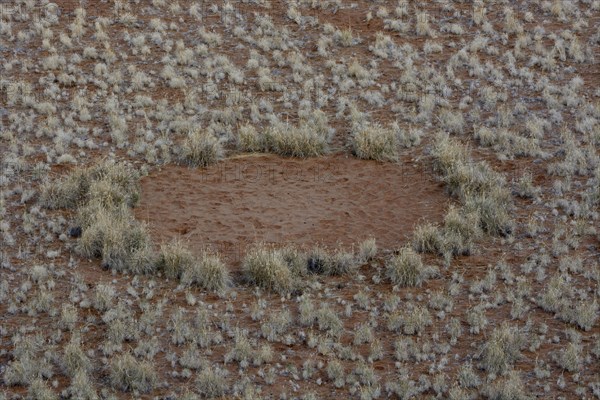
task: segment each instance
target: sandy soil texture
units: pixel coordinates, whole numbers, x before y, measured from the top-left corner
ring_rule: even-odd
[[[600,0],[497,1],[321,0],[55,0],[0,0],[0,400],[229,399],[442,399],[461,400],[600,399]],[[255,243],[265,243],[260,264],[272,267],[261,279],[289,279],[291,289],[278,291],[249,276],[243,261]],[[317,150],[318,157],[289,158],[290,149]],[[123,206],[138,184],[141,190],[137,207]],[[187,167],[209,153],[210,167]],[[447,159],[434,151],[447,135]],[[144,173],[139,183],[121,169]],[[383,145],[388,162],[357,159],[382,156]],[[85,175],[100,163],[105,173]],[[162,245],[181,238],[182,247]],[[367,146],[357,152],[360,137]]]
[[[372,236],[383,249],[393,249],[410,238],[413,229],[418,222],[439,222],[443,217],[448,198],[442,186],[424,166],[415,163],[393,164],[361,160],[342,155],[303,160],[287,159],[272,155],[240,156],[201,170],[175,166],[167,166],[142,179],[142,201],[135,210],[136,218],[148,222],[154,238],[160,243],[179,237],[197,249],[208,247],[223,254],[231,261],[236,263],[240,261],[248,244],[263,242],[277,245],[292,244],[307,248],[320,244],[334,249],[338,245],[348,248]]]

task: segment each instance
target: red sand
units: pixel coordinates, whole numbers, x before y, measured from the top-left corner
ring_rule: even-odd
[[[361,160],[341,155],[302,160],[283,158],[271,155],[246,155],[228,159],[208,169],[190,169],[185,167],[167,166],[142,180],[142,202],[135,210],[137,218],[148,222],[155,241],[161,243],[179,236],[194,250],[209,247],[220,252],[232,263],[240,260],[248,244],[259,242],[308,246],[319,243],[329,247],[340,245],[348,247],[370,236],[376,237],[379,248],[395,249],[409,238],[413,227],[422,219],[438,221],[444,217],[445,204],[449,201],[442,188],[421,165],[411,163],[395,164]]]

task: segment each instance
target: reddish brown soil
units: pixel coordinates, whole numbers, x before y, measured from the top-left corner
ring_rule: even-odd
[[[198,248],[209,245],[223,251],[229,262],[243,254],[244,245],[260,240],[279,243],[349,245],[374,234],[381,248],[399,247],[422,215],[439,222],[448,200],[423,166],[410,163],[387,165],[338,157],[298,160],[248,156],[228,160],[209,170],[194,170],[169,166],[143,180],[142,204],[137,210],[138,218],[148,220],[157,243],[181,236]],[[438,257],[426,256],[427,263],[440,266],[440,277],[426,281],[422,287],[394,291],[403,301],[425,305],[432,291],[447,291],[455,273],[464,279],[451,311],[414,339],[420,344],[431,342],[444,344],[450,339],[445,329],[451,316],[460,319],[464,332],[448,353],[433,360],[401,363],[415,381],[429,372],[431,380],[442,358],[449,362],[444,370],[449,387],[456,383],[458,366],[470,361],[479,366],[477,355],[493,330],[504,322],[528,332],[528,345],[542,322],[549,327],[542,344],[535,352],[525,348],[516,364],[529,396],[537,398],[591,398],[591,382],[598,382],[600,365],[591,350],[600,332],[598,321],[587,333],[541,309],[534,300],[547,289],[548,278],[539,283],[534,272],[524,273],[521,267],[541,247],[551,252],[555,231],[571,226],[550,214],[554,203],[553,182],[563,178],[548,174],[548,163],[560,161],[562,156],[539,164],[532,157],[500,161],[490,148],[482,149],[471,139],[473,127],[468,108],[461,111],[467,117],[463,141],[472,145],[473,158],[486,160],[511,182],[528,169],[542,190],[541,202],[515,198],[514,218],[518,225],[513,244],[489,237],[477,244],[475,255],[454,260],[449,268],[443,268]],[[190,379],[172,375],[183,368],[172,363],[172,354],[180,356],[185,347],[172,344],[168,318],[182,306],[191,320],[196,307],[211,307],[210,325],[224,335],[224,342],[200,351],[212,363],[229,369],[228,387],[241,380],[236,363],[223,364],[223,355],[231,349],[234,340],[227,334],[236,325],[258,335],[263,321],[252,321],[248,308],[258,299],[254,286],[236,286],[227,298],[196,288],[179,290],[176,282],[152,275],[134,278],[102,270],[99,260],[83,260],[72,251],[76,239],[47,241],[42,217],[34,234],[24,234],[20,217],[35,205],[33,200],[21,205],[17,193],[7,196],[8,218],[18,245],[0,249],[0,258],[6,255],[13,267],[0,273],[11,284],[11,301],[0,302],[0,363],[0,373],[13,361],[11,336],[43,329],[48,353],[62,355],[72,333],[64,331],[62,338],[52,345],[49,338],[59,329],[60,308],[67,302],[79,279],[86,284],[83,296],[92,297],[96,284],[114,284],[120,300],[127,301],[136,319],[141,317],[140,303],[166,300],[165,312],[155,325],[156,330],[122,346],[124,352],[157,335],[161,352],[152,360],[161,382],[169,383],[137,398],[173,398],[194,387],[195,371]],[[158,16],[166,23],[176,22],[180,29],[168,29],[164,39],[183,40],[190,49],[199,42],[194,30],[201,25],[224,36],[224,44],[210,51],[227,56],[234,65],[245,70],[246,81],[238,87],[253,100],[268,99],[274,106],[274,113],[297,123],[296,111],[282,107],[281,93],[258,91],[256,72],[244,68],[255,45],[237,46],[240,40],[221,24],[220,13],[207,12],[201,24],[186,12],[195,0],[179,0],[184,12],[174,15],[166,6],[150,8],[146,1],[131,7],[139,23],[129,26],[119,23],[106,27],[111,39],[105,43],[120,57],[108,69],[124,74],[122,89],[128,87],[130,64],[148,73],[161,71],[160,59],[166,52],[146,39],[153,52],[146,59],[132,54],[123,34],[148,34],[148,20]],[[355,8],[302,8],[302,15],[312,15],[338,29],[350,28],[361,43],[348,47],[331,46],[327,59],[315,51],[322,27],[298,26],[286,17],[287,2],[269,2],[269,7],[238,1],[229,2],[251,23],[254,11],[270,15],[277,27],[287,27],[315,72],[331,79],[326,59],[347,63],[355,58],[365,67],[370,59],[378,60],[379,84],[402,83],[401,72],[393,60],[376,58],[368,49],[383,26],[380,18],[366,22],[366,10],[376,11],[377,3],[358,0]],[[398,46],[409,44],[421,52],[415,68],[432,67],[443,73],[447,59],[483,29],[471,23],[472,2],[451,2],[456,11],[443,11],[444,3],[413,4],[408,19],[412,28],[407,34],[384,30]],[[311,294],[330,303],[343,320],[345,331],[339,342],[349,344],[355,324],[365,322],[382,309],[383,298],[393,292],[390,282],[373,283],[385,261],[383,256],[361,268],[358,276],[316,277],[323,289]],[[532,287],[525,300],[531,311],[516,320],[510,314],[511,304],[506,302],[485,311],[489,324],[478,334],[468,333],[467,312],[478,303],[509,294],[515,287],[500,278],[492,293],[473,295],[468,288],[502,259],[512,272]],[[392,90],[386,97],[386,105],[372,107],[358,96],[366,89],[358,86],[339,93],[323,107],[336,131],[331,146],[347,152],[349,125],[346,115],[336,118],[336,96],[347,96],[381,124],[398,119],[406,127],[405,112],[418,112],[418,104],[396,100]],[[265,398],[294,397],[313,392],[320,398],[358,398],[345,388],[336,389],[322,368],[311,379],[294,382],[289,374],[280,374],[271,386],[258,376],[259,367],[251,366],[243,373],[257,385]],[[111,389],[99,346],[106,341],[108,328],[97,310],[78,306],[84,350],[94,350],[93,388],[126,400],[135,395]],[[82,2],[87,11],[87,31],[71,50],[58,43],[58,32],[67,32],[78,3],[72,0],[55,0],[63,13],[50,41],[66,59],[92,45],[102,53],[104,44],[92,38],[96,17],[115,17],[112,2]],[[29,278],[27,272],[38,263],[67,274],[56,276],[52,311],[28,315],[27,306],[39,289],[35,286],[28,296],[15,295]],[[530,70],[549,77],[551,82],[562,86],[576,75],[585,79],[581,94],[591,102],[599,84],[598,62],[576,63],[569,58],[550,73],[534,65]],[[376,318],[375,336],[382,341],[385,359],[373,362],[383,392],[379,398],[389,397],[384,384],[402,380],[395,363],[393,342],[402,335],[387,330],[385,313]],[[300,367],[309,358],[327,363],[337,356],[321,353],[300,339],[296,344],[271,343],[276,358],[264,368]],[[14,132],[20,146],[31,144],[36,152],[23,158],[29,164],[18,186],[39,188],[29,177],[31,166],[46,159],[44,147],[52,144],[50,136],[36,136],[45,117],[37,115],[34,129]],[[563,22],[543,9],[540,2],[521,2],[514,10],[521,16],[528,9],[537,18],[523,25],[528,32],[539,26],[557,35],[573,28],[572,21]],[[40,46],[41,37],[37,32],[31,41],[4,41],[7,35],[0,35],[0,47],[5,60],[28,58],[37,62],[51,53]],[[516,117],[512,128],[521,131],[527,115],[548,116],[540,90],[524,85],[510,88],[508,106],[521,99],[528,104],[528,114]],[[116,91],[123,109],[140,93],[174,106],[184,101],[184,89],[172,88],[155,76],[156,87],[127,93]],[[582,354],[587,360],[576,374],[565,372],[555,359],[569,340],[566,333],[573,329],[582,335]],[[438,32],[436,38],[416,37],[414,27],[416,10],[427,10],[437,31],[441,22],[458,22],[466,29],[462,36]],[[446,80],[453,90],[450,107],[454,108],[465,94],[479,98],[468,89],[471,83],[490,83],[489,77],[474,77],[465,64],[454,71],[461,84]],[[589,44],[598,61],[600,46],[590,41],[599,24],[600,14],[586,2],[578,2],[588,26],[575,33],[581,44]],[[569,249],[566,255],[583,257],[586,269],[597,268],[599,235],[580,237],[580,246]],[[49,99],[38,80],[51,72],[33,67],[24,73],[18,63],[4,78],[31,82],[40,102]],[[502,54],[514,48],[515,34],[490,42],[499,49],[499,55],[477,52],[480,64],[492,63],[510,77]],[[77,121],[78,127],[101,127],[105,130],[93,141],[112,143],[102,97],[89,108],[94,116],[89,122]],[[60,114],[70,106],[74,94],[85,88],[87,98],[99,88],[88,80],[73,86],[58,85],[69,95],[55,101]],[[113,146],[85,152],[80,164],[87,165],[113,151],[119,157],[142,161]],[[277,294],[263,293],[268,302],[267,316],[287,306],[297,318],[296,301],[282,301]],[[488,3],[488,20],[501,35],[506,4]],[[572,273],[572,285],[597,298],[597,281]],[[546,135],[541,146],[552,155],[561,148],[556,125]],[[57,365],[48,383],[58,395],[70,382]],[[534,215],[547,230],[531,238],[524,234],[524,224]],[[147,124],[144,116],[129,113],[129,142],[134,143],[134,128]],[[365,291],[372,300],[373,311],[357,308],[352,296]],[[588,177],[572,177],[573,187],[562,198],[581,200],[577,191]],[[26,395],[26,386],[5,387],[0,379],[0,396]],[[424,128],[423,143],[409,154],[422,154],[438,125]],[[225,109],[225,96],[211,101],[201,96],[198,101],[212,110]],[[426,40],[445,46],[442,53],[424,54],[421,50]],[[547,363],[551,377],[537,378],[533,368],[538,360]],[[84,59],[78,66],[84,76],[92,76],[96,60]],[[324,335],[315,327],[302,327],[296,320],[287,333],[311,332]],[[575,109],[562,108],[565,126],[575,127]],[[207,78],[191,79],[178,68],[190,88],[203,85]],[[553,257],[546,268],[548,276],[558,273],[559,257]],[[524,58],[517,60],[517,67],[524,67],[535,53],[529,47]],[[43,257],[45,250],[60,250],[61,256],[53,261]],[[355,305],[352,317],[344,317],[342,301]],[[30,113],[29,108],[21,104],[9,106],[11,113]],[[13,23],[13,33],[31,26],[31,20]],[[52,167],[50,177],[61,175],[72,167]],[[53,217],[60,213],[71,221],[71,212],[43,210]],[[348,374],[358,362],[346,360],[341,362]],[[194,294],[202,305],[189,305],[186,293]],[[154,129],[163,120],[147,110]],[[358,345],[354,351],[366,358],[368,345]],[[496,110],[482,112],[479,122],[495,116]],[[290,71],[286,64],[277,79],[285,81]],[[479,387],[468,391],[472,398],[482,398]],[[8,151],[9,141],[0,141],[0,155]],[[545,36],[542,43],[549,52],[554,42]],[[231,83],[226,79],[217,83],[223,93]],[[301,85],[286,81],[288,89],[299,90]],[[14,300],[19,310],[14,314],[7,311]],[[151,281],[154,297],[143,294]],[[391,111],[395,102],[405,107],[401,112]],[[243,120],[248,120],[248,104],[244,103]],[[583,395],[576,392],[578,386],[589,388]],[[566,386],[558,385],[559,376],[565,376]],[[432,388],[420,397],[435,396]],[[31,255],[17,258],[17,250]],[[234,311],[226,311],[226,303],[232,303]],[[476,370],[484,382],[486,371]],[[272,52],[258,51],[270,59]],[[336,85],[325,84],[324,92]],[[70,153],[81,151],[71,145]],[[174,134],[175,145],[182,138]],[[267,341],[262,337],[255,348]]]
[[[136,209],[137,218],[147,221],[157,243],[164,242],[180,236],[196,250],[208,246],[219,251],[234,264],[238,262],[248,244],[259,242],[305,246],[320,244],[330,247],[341,246],[348,247],[371,236],[375,238],[380,248],[391,249],[397,248],[410,237],[413,227],[422,219],[439,222],[443,217],[448,199],[442,186],[421,165],[405,163],[394,164],[360,160],[344,155],[339,155],[301,160],[283,158],[271,155],[242,155],[225,161],[207,169],[191,169],[179,166],[168,166],[142,180],[142,202]]]

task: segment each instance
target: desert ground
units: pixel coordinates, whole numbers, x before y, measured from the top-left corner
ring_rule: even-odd
[[[433,1],[199,0],[1,0],[0,11],[0,400],[9,399],[481,399],[600,399],[600,0],[437,0]]]

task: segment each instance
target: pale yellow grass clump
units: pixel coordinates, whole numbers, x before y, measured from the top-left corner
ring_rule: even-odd
[[[213,164],[220,160],[224,154],[224,149],[219,139],[214,134],[209,131],[201,129],[195,129],[189,133],[182,146],[180,157],[180,162],[191,167],[205,167]]]
[[[285,156],[300,157],[304,158],[322,155],[327,151],[327,137],[321,134],[309,125],[294,126],[286,123],[280,123],[265,130],[265,147],[275,153]]]
[[[305,158],[319,156],[327,153],[329,146],[329,142],[332,131],[328,124],[328,119],[325,113],[319,110],[314,110],[303,115],[297,125],[286,122],[276,121],[261,131],[249,123],[240,126],[238,130],[237,143],[238,149],[247,152],[270,152],[285,156]]]
[[[425,269],[420,255],[410,248],[406,247],[401,249],[398,255],[393,257],[387,262],[386,271],[388,277],[392,283],[402,286],[420,286],[425,278]]]
[[[242,267],[249,281],[261,287],[281,293],[287,293],[293,290],[296,285],[294,278],[283,257],[281,251],[261,245],[258,245],[248,251],[243,261]]]
[[[508,235],[513,229],[513,222],[509,213],[511,206],[511,196],[503,176],[495,171],[486,162],[475,162],[468,157],[467,149],[456,141],[443,134],[439,134],[436,138],[432,151],[434,159],[434,167],[441,175],[451,194],[458,196],[462,203],[464,208],[463,212],[467,214],[475,213],[479,215],[480,226],[487,233],[497,235]]]
[[[398,138],[394,130],[375,124],[370,124],[357,128],[352,135],[352,143],[354,154],[358,157],[364,159],[371,159],[379,161],[397,161],[399,156],[398,149],[399,143]]]

